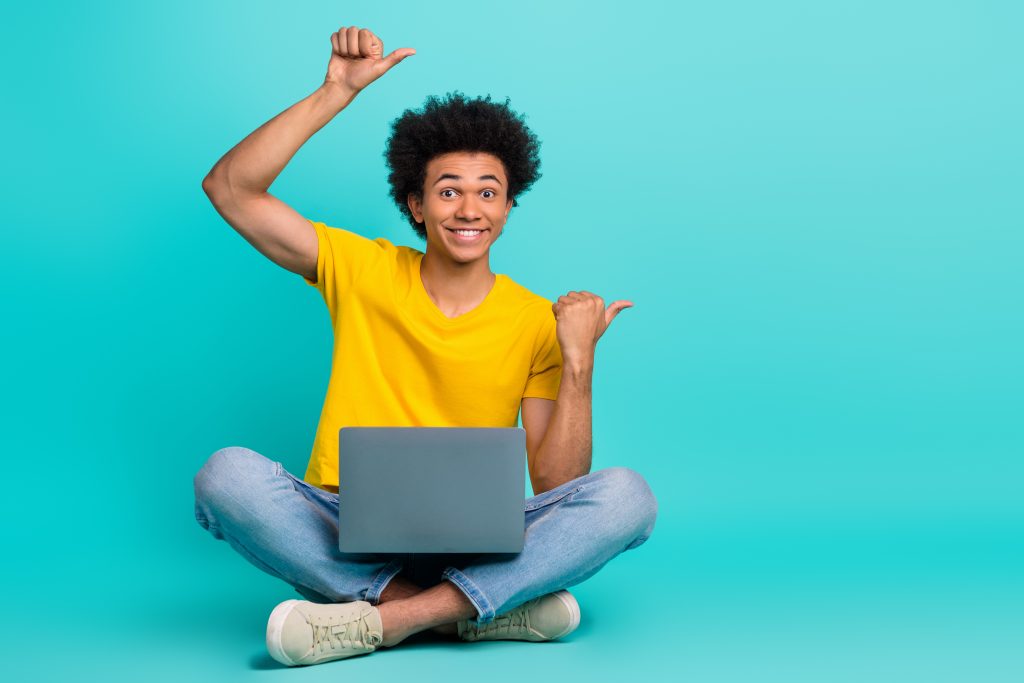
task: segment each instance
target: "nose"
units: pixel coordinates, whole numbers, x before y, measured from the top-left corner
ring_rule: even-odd
[[[456,210],[456,217],[465,220],[475,220],[481,217],[482,213],[477,204],[477,198],[470,193],[463,197]]]

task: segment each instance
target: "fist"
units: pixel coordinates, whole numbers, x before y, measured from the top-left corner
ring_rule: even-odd
[[[343,26],[331,36],[332,51],[328,66],[325,82],[332,82],[357,93],[408,56],[416,53],[413,48],[401,48],[384,57],[383,42],[369,30]]]
[[[592,357],[598,341],[618,313],[625,308],[633,306],[633,302],[622,300],[615,301],[606,308],[603,299],[595,294],[584,291],[571,291],[558,299],[552,307],[556,320],[556,332],[564,361]]]

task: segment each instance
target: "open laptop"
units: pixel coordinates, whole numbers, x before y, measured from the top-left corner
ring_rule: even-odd
[[[524,496],[526,459],[525,430],[519,428],[392,427],[343,427],[339,431],[339,549],[346,553],[519,553],[524,546],[525,525]]]

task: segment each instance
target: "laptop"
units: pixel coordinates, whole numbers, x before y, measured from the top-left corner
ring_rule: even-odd
[[[521,428],[400,427],[342,427],[339,432],[339,550],[349,553],[517,553],[523,550],[525,531],[524,495],[526,462],[525,431]]]

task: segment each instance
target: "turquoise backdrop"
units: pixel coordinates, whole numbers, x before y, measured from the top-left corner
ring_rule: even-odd
[[[276,680],[660,680],[731,682],[1021,681],[1024,677],[1024,320],[1023,5],[1009,1],[547,2],[178,2],[27,3],[5,11],[3,26],[3,297],[3,581],[8,593],[1,631],[7,680],[199,681]],[[314,90],[324,79],[332,32],[342,25],[369,26],[393,48],[419,51],[376,82],[302,148],[271,189],[304,215],[369,236],[422,246],[388,198],[382,150],[390,121],[428,96],[454,90],[511,101],[542,140],[542,178],[520,203],[493,253],[492,267],[551,299],[574,288],[632,301],[599,344],[594,396],[594,467],[625,465],[644,473],[660,501],[660,516],[652,539],[576,588],[584,623],[567,641],[547,644],[425,642],[297,672],[278,670],[263,648],[266,617],[275,604],[296,595],[203,531],[193,519],[192,475],[216,448],[242,444],[304,472],[328,378],[332,337],[319,293],[260,255],[219,217],[201,190],[201,180],[221,155],[258,126]]]

